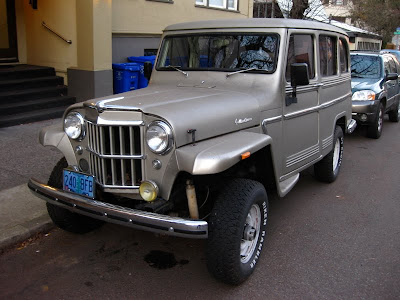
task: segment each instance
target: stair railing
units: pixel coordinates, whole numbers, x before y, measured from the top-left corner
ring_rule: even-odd
[[[68,40],[58,33],[50,28],[43,20],[41,25],[54,34],[58,37],[66,42],[66,43],[71,44],[72,44],[72,41],[70,40]]]

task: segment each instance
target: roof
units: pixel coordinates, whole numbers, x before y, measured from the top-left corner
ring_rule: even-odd
[[[292,19],[286,19],[276,18],[270,19],[266,18],[262,18],[256,19],[251,18],[247,19],[225,19],[202,21],[189,22],[185,23],[180,23],[168,26],[164,31],[192,30],[199,29],[216,29],[239,28],[283,28],[316,29],[337,32],[337,33],[346,34],[344,31],[337,27],[332,25],[320,22]]]

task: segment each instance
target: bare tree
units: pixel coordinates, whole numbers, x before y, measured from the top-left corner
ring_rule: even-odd
[[[329,17],[327,17],[323,6],[320,0],[254,0],[254,17],[263,18],[268,18],[281,17],[297,19],[315,19],[321,21],[327,21]]]
[[[289,14],[289,17],[293,19],[303,19],[305,15],[306,10],[309,8],[309,1],[307,0],[292,0],[293,2],[293,4]]]
[[[395,31],[396,27],[400,25],[399,21],[400,11],[400,0],[353,0],[353,6],[351,10],[351,18],[359,27],[365,28],[378,33],[382,35],[384,44],[390,41],[394,31]]]

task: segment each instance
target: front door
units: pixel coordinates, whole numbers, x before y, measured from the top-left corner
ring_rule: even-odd
[[[0,63],[9,62],[18,62],[17,42],[16,27],[15,4],[15,0],[0,0]]]
[[[319,115],[318,110],[314,109],[318,106],[319,86],[317,80],[315,64],[316,60],[315,41],[316,38],[314,33],[305,31],[289,30],[290,37],[288,45],[288,50],[286,76],[286,97],[290,96],[292,89],[290,85],[290,65],[293,63],[305,63],[308,65],[310,84],[306,86],[297,87],[297,103],[285,103],[283,111],[284,113],[284,124],[283,133],[284,141],[283,166],[284,174],[289,174],[314,160],[320,156],[319,139]]]

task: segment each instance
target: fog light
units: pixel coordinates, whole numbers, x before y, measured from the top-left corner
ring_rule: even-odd
[[[140,186],[139,189],[140,196],[146,201],[149,202],[154,201],[157,197],[159,191],[158,187],[154,182],[150,181],[143,181]]]
[[[367,115],[366,114],[362,114],[360,117],[360,120],[364,122],[367,121]]]

